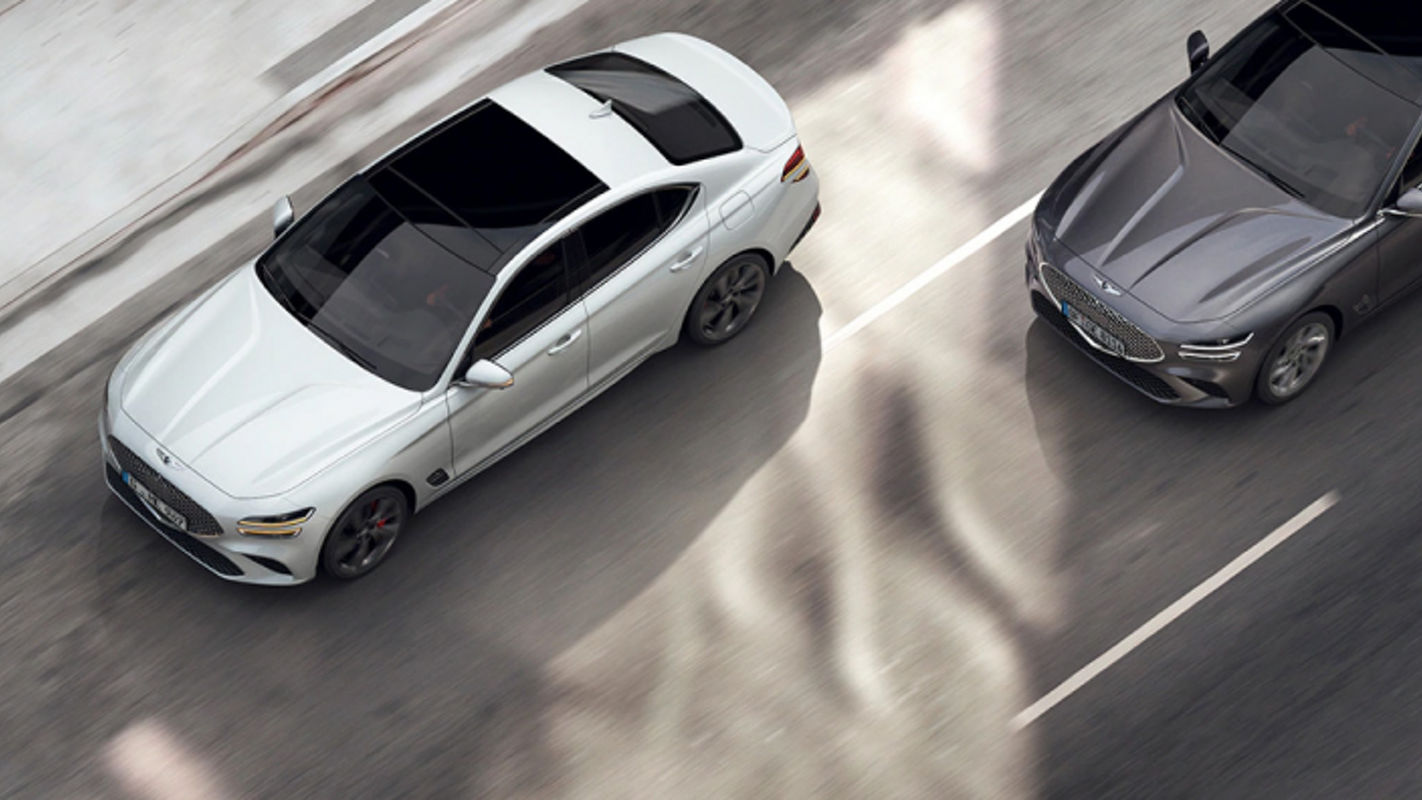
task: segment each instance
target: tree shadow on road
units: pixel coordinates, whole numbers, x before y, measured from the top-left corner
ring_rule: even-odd
[[[683,345],[659,355],[586,407],[419,515],[383,567],[353,585],[322,581],[282,591],[218,581],[159,540],[113,498],[105,502],[89,545],[101,602],[91,631],[103,647],[83,647],[87,674],[121,671],[127,681],[89,683],[78,701],[109,710],[83,722],[92,735],[137,717],[154,717],[179,732],[197,753],[217,754],[226,781],[258,795],[370,797],[506,794],[537,789],[556,778],[540,727],[544,665],[637,596],[675,561],[804,420],[820,358],[818,299],[804,278],[788,265],[774,281],[754,324],[732,343],[708,351]],[[258,772],[237,771],[246,759],[268,760]],[[271,758],[272,742],[282,742],[281,758]]]

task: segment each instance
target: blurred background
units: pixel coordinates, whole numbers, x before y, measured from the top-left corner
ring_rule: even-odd
[[[1035,323],[1021,279],[1025,224],[966,252],[958,249],[1034,197],[1071,159],[1186,77],[1185,35],[1199,27],[1219,46],[1269,5],[1262,0],[376,0],[366,5],[334,0],[0,0],[0,605],[0,796],[22,798],[683,798],[1390,797],[1418,795],[1419,593],[1414,397],[1422,379],[1413,300],[1346,342],[1308,397],[1281,409],[1207,413],[1156,407]],[[270,240],[269,207],[284,193],[303,211],[355,169],[502,82],[557,60],[664,29],[715,41],[764,74],[788,98],[822,189],[824,217],[774,283],[754,326],[725,348],[664,352],[577,414],[423,514],[383,568],[352,586],[325,581],[279,591],[222,583],[147,529],[103,485],[95,429],[103,382],[122,350],[157,319],[254,255]],[[1011,718],[1327,491],[1341,505],[1051,711],[1018,730]],[[952,269],[866,326],[845,327],[956,250]]]

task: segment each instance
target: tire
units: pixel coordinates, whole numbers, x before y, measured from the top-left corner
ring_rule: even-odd
[[[1255,395],[1263,404],[1274,406],[1281,405],[1296,398],[1312,385],[1323,367],[1335,341],[1335,328],[1332,318],[1324,312],[1311,312],[1298,319],[1284,330],[1266,353],[1256,379]]]
[[[394,486],[386,485],[373,488],[356,498],[340,515],[330,529],[322,546],[320,557],[321,566],[328,575],[343,580],[353,580],[367,574],[384,561],[400,532],[408,523],[411,515],[409,505],[404,493]]]
[[[736,336],[747,327],[763,299],[769,282],[770,272],[765,260],[758,255],[747,253],[733,257],[715,270],[698,291],[687,313],[683,328],[688,339],[699,345],[708,347],[723,344]]]

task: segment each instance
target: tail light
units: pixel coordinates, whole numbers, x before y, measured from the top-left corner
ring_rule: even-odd
[[[783,168],[781,182],[799,182],[803,180],[809,175],[810,167],[802,146],[798,146]]]

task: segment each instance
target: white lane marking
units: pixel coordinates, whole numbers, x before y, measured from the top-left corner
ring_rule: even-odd
[[[1035,208],[1042,195],[1038,193],[959,247],[826,338],[822,350],[828,351],[862,330],[900,305],[938,278],[983,249],[1029,216]]]
[[[1254,563],[1308,525],[1341,500],[1338,491],[1331,491],[1311,504],[1292,518],[1151,619],[1040,699],[1013,717],[1010,724],[1014,730],[1021,730],[1082,687]]]

